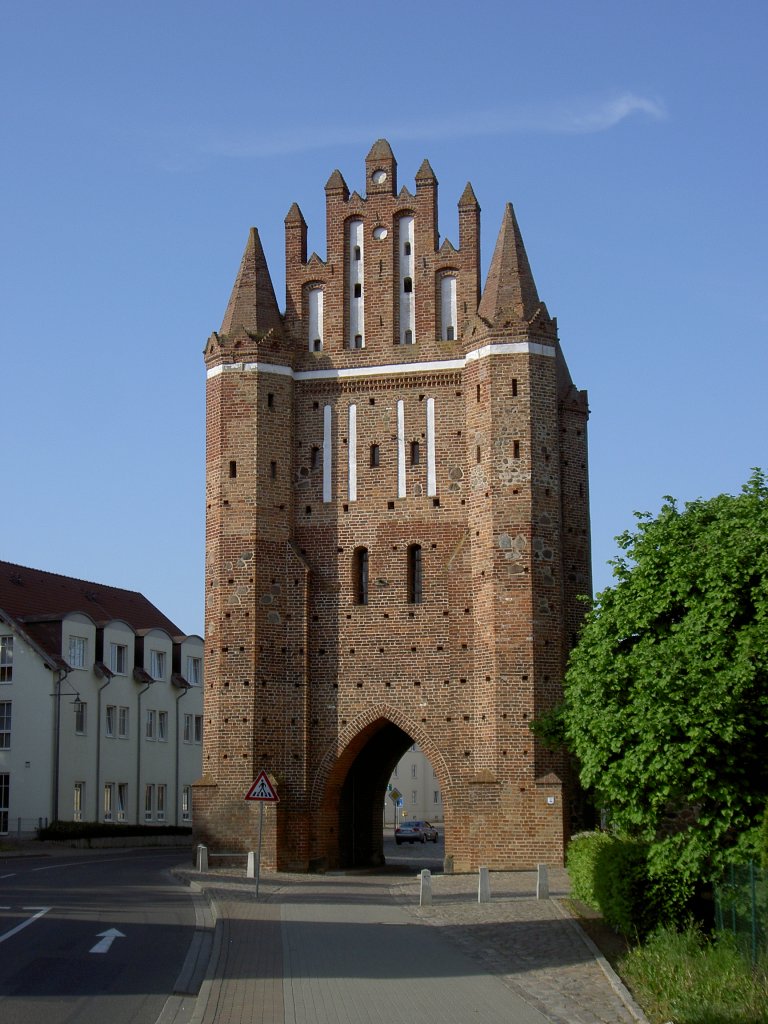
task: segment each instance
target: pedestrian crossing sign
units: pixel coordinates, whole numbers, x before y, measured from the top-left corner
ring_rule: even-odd
[[[244,798],[249,801],[271,802],[278,803],[279,799],[275,790],[267,775],[266,771],[262,770],[259,774]]]

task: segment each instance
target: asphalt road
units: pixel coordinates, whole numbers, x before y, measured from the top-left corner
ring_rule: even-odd
[[[180,970],[194,932],[195,916],[189,889],[174,881],[167,870],[184,858],[178,851],[118,850],[56,856],[5,858],[0,854],[0,1020],[5,1024],[155,1024]]]
[[[384,854],[386,863],[389,867],[413,870],[417,872],[427,868],[433,873],[442,872],[443,868],[444,848],[444,840],[442,828],[439,829],[438,843],[429,842],[397,845],[394,839],[391,826],[384,829]]]

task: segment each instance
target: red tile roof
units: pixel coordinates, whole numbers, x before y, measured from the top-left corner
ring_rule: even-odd
[[[56,619],[73,612],[85,612],[99,624],[117,618],[124,620],[135,629],[163,628],[173,637],[184,635],[179,628],[140,593],[68,577],[7,562],[0,561],[0,609],[22,622],[42,617]]]

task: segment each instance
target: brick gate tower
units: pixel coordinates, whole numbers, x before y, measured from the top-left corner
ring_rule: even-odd
[[[260,769],[268,771],[281,800],[265,814],[264,864],[303,871],[382,862],[382,807],[390,774],[407,747],[416,741],[429,757],[443,795],[446,851],[456,867],[526,868],[537,862],[562,863],[572,792],[565,759],[539,745],[529,722],[560,699],[566,658],[582,619],[578,595],[590,592],[586,393],[574,387],[559,345],[555,321],[539,299],[513,209],[506,206],[486,283],[480,291],[480,208],[469,183],[458,201],[458,247],[438,237],[436,176],[426,159],[415,175],[415,191],[398,187],[396,162],[388,142],[379,139],[366,157],[364,194],[351,193],[338,169],[326,183],[326,258],[307,253],[307,225],[295,203],[286,216],[286,306],[280,313],[258,233],[252,228],[222,325],[207,342],[207,515],[204,775],[194,788],[194,818],[198,839],[221,851],[254,849],[258,814],[244,796]]]

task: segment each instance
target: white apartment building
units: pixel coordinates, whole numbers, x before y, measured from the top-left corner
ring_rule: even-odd
[[[141,594],[0,561],[0,833],[28,833],[51,820],[123,822],[127,824],[192,824],[192,784],[201,776],[203,717],[203,640],[198,636],[186,636]]]
[[[384,810],[384,824],[393,825],[397,814],[397,819],[424,820],[434,823],[443,821],[443,808],[440,787],[432,766],[417,744],[413,744],[397,764],[389,781]],[[392,796],[393,792],[401,794],[402,804],[396,808]]]

